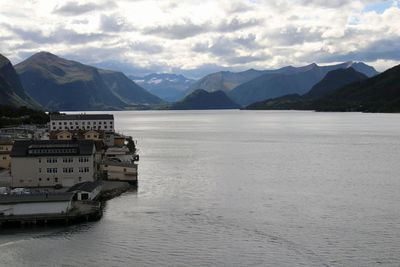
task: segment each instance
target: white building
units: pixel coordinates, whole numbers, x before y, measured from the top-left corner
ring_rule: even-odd
[[[112,114],[50,114],[50,131],[80,130],[97,130],[109,132],[114,132],[114,118]]]
[[[94,140],[42,140],[40,141],[16,141],[13,146],[11,153],[11,163],[12,187],[51,187],[60,184],[66,187],[69,187],[77,183],[88,181],[94,181],[96,173],[96,162],[95,158],[96,150]]]

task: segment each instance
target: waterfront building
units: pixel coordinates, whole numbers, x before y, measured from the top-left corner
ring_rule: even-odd
[[[112,114],[50,114],[50,131],[75,130],[97,130],[110,132],[114,132],[114,118]]]
[[[107,159],[101,163],[100,168],[103,171],[107,173],[107,180],[122,181],[128,182],[132,184],[133,184],[137,183],[138,167],[138,165],[132,162],[124,161],[109,160]]]
[[[47,140],[33,141],[16,141],[13,146],[11,153],[11,163],[12,187],[52,187],[59,184],[65,187],[70,187],[77,183],[87,181],[94,181],[97,173],[96,154],[95,142],[92,140]]]
[[[13,145],[13,141],[9,139],[4,139],[6,140],[0,140],[0,168],[7,169],[11,168],[10,167],[11,161],[10,155],[12,148]]]

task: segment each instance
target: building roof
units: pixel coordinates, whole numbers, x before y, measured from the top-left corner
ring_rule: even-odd
[[[43,156],[82,155],[92,155],[95,148],[95,144],[93,140],[37,140],[33,141],[31,140],[25,141],[15,141],[10,156],[13,157],[30,157]]]
[[[65,192],[63,193],[45,193],[23,194],[1,195],[0,196],[0,204],[25,203],[40,202],[60,202],[71,201],[74,194],[75,193],[69,192]]]
[[[0,145],[13,145],[13,140],[11,139],[0,139]]]
[[[81,191],[90,192],[94,191],[97,187],[101,186],[101,181],[97,181],[93,182],[84,182],[76,184],[71,187],[66,191],[68,192]]]
[[[111,114],[51,114],[50,116],[50,120],[113,120],[114,118],[115,117]]]
[[[71,132],[64,130],[63,131],[57,132],[56,135],[65,134],[65,133],[68,134],[73,134]]]

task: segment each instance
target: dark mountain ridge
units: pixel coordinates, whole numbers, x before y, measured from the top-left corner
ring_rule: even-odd
[[[20,77],[22,84],[28,93],[48,110],[115,110],[127,108],[134,103],[140,104],[155,103],[159,103],[162,101],[136,85],[126,77],[125,82],[121,88],[125,75],[121,73],[117,74],[111,71],[100,70],[94,67],[62,58],[47,52],[41,52],[34,55],[22,62],[16,65],[16,69]],[[135,90],[142,94],[139,99],[133,98],[137,95],[128,94],[131,98],[127,99],[126,90]],[[117,81],[112,81],[112,77],[116,77]]]
[[[239,109],[241,105],[239,105],[234,102],[221,90],[213,92],[208,92],[202,89],[198,89],[186,97],[182,100],[171,105],[170,109],[185,110],[193,110],[216,109]]]
[[[36,102],[26,93],[14,68],[11,63],[7,58],[0,54],[0,104],[15,107],[25,106],[30,108],[39,109],[40,105]]]
[[[270,99],[252,104],[247,107],[249,109],[291,109],[306,110],[329,111],[350,111],[373,112],[400,112],[400,64],[382,73],[370,78],[353,70],[348,69],[340,72],[338,71],[331,73],[325,77],[323,81],[313,87],[315,93],[302,96],[298,95],[289,95],[274,99]],[[345,82],[345,78],[339,79],[346,75],[352,75],[353,81],[344,85],[340,85]]]

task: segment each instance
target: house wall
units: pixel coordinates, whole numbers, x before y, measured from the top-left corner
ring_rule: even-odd
[[[11,158],[9,153],[7,154],[1,154],[0,152],[0,168],[9,169],[10,169],[11,162]]]
[[[20,157],[13,157],[11,160],[12,187],[49,187],[58,184],[68,187],[80,182],[89,181],[94,181],[95,171],[95,157],[94,154],[89,156],[72,156],[68,155],[62,156]],[[87,158],[87,162],[82,162],[86,160]]]
[[[12,149],[12,144],[1,144],[0,147],[0,168],[9,169],[10,167],[11,162],[10,153]]]

